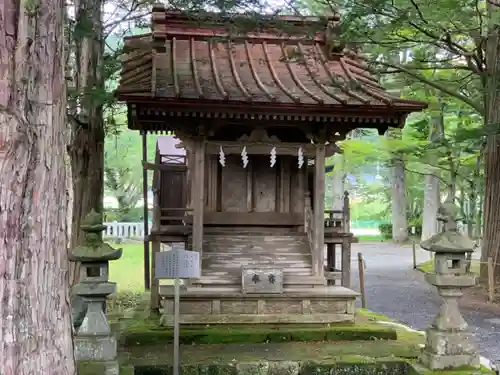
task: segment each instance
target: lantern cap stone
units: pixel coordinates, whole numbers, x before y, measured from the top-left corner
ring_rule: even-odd
[[[420,246],[425,250],[438,253],[465,253],[474,251],[474,242],[468,237],[461,234],[457,231],[456,220],[457,210],[456,206],[451,197],[449,197],[441,204],[438,210],[438,220],[444,222],[445,231],[437,234],[424,241],[421,242]]]
[[[107,261],[119,259],[122,254],[122,249],[115,249],[108,244],[103,242],[99,233],[103,231],[107,226],[102,225],[102,216],[93,209],[82,221],[81,229],[85,232],[85,238],[82,244],[74,248],[69,255],[69,259],[72,261],[77,261],[87,263],[91,263]]]
[[[437,234],[424,241],[422,241],[420,245],[422,249],[427,250],[431,252],[442,253],[465,253],[474,251],[474,245],[473,241],[469,238],[455,231],[445,231],[445,232]]]
[[[83,218],[80,228],[85,232],[97,233],[101,232],[106,229],[106,226],[102,224],[102,216],[93,209]]]

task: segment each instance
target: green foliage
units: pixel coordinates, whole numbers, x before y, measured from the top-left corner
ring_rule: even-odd
[[[126,290],[118,292],[107,300],[107,310],[106,310],[108,314],[116,314],[126,312],[124,311],[140,310],[144,308],[145,301],[148,301],[147,296],[144,295],[144,293],[139,291]]]
[[[110,222],[114,221],[121,222],[139,222],[143,220],[144,214],[143,207],[131,207],[133,208],[109,209],[104,209],[104,217],[106,222]]]
[[[378,199],[367,199],[367,200],[359,202],[356,201],[352,203],[350,207],[352,220],[359,221],[373,221],[386,219],[389,208],[390,208],[388,202],[382,202]]]
[[[422,224],[421,220],[416,219],[418,220],[414,220],[410,221],[407,229],[409,237],[410,236],[420,236],[422,233]],[[381,234],[381,236],[385,239],[391,239],[392,237],[392,232],[393,228],[392,224],[388,223],[384,223],[379,225],[379,230]],[[413,233],[413,232],[413,227],[415,231],[415,233]]]
[[[116,198],[119,206],[116,215],[122,220],[136,216],[134,210],[137,203],[141,198],[143,193],[142,178],[142,139],[140,134],[134,131],[126,130],[106,136],[105,149],[104,175],[105,193]],[[156,148],[156,136],[148,136],[148,160],[153,160]],[[153,178],[150,172],[148,177]]]
[[[392,238],[392,224],[388,223],[384,223],[379,225],[379,230],[381,234],[381,235],[384,239],[388,239]]]

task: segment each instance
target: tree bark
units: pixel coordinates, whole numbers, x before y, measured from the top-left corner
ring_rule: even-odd
[[[76,0],[75,5],[76,28],[78,32],[74,39],[74,52],[76,65],[74,73],[74,89],[78,97],[79,109],[77,120],[72,123],[72,130],[71,143],[69,147],[73,180],[73,216],[71,232],[71,247],[74,247],[80,243],[83,237],[83,233],[80,228],[81,222],[86,215],[93,209],[97,212],[102,213],[103,207],[104,183],[104,140],[105,140],[102,97],[104,90],[103,73],[103,49],[102,0]],[[74,263],[71,270],[71,282],[75,283],[78,279],[78,266]]]
[[[438,229],[437,212],[440,202],[440,185],[439,187],[440,179],[436,176],[430,175],[426,175],[425,177],[424,196],[423,221],[421,239],[423,241],[429,238],[438,233]]]
[[[438,168],[431,168],[431,174],[425,176],[423,218],[421,240],[423,241],[438,233],[437,211],[440,204],[440,180],[438,176],[439,172]],[[429,142],[432,143],[439,139],[442,136],[440,123],[442,122],[442,112],[440,115],[432,117],[429,132]]]
[[[394,241],[399,242],[405,242],[408,238],[408,226],[406,204],[405,172],[403,160],[394,160],[391,168],[392,182],[392,236]]]
[[[392,239],[397,242],[405,242],[408,238],[408,226],[407,211],[406,196],[405,173],[405,167],[404,162],[396,151],[396,154],[392,161],[392,164],[390,168],[391,172],[391,180],[392,186],[391,191],[392,205],[391,203],[392,221]],[[393,129],[387,132],[387,137],[392,138],[401,138],[401,129]]]
[[[72,375],[76,374],[73,350],[68,280],[67,235],[67,212],[68,202],[66,166],[66,95],[64,75],[64,2],[60,0],[39,0],[35,2],[4,0],[0,9],[0,225],[0,375],[32,375],[45,374]]]
[[[484,217],[484,227],[481,257],[480,277],[483,282],[487,280],[487,269],[486,264],[488,257],[493,257],[495,264],[495,276],[500,277],[499,253],[500,249],[500,222],[499,218],[500,208],[500,96],[500,27],[497,23],[498,19],[496,15],[500,4],[500,0],[490,0],[487,4],[490,21],[489,33],[486,44],[486,53],[487,77],[482,81],[486,83],[485,92],[485,128],[487,132],[484,156],[485,170],[485,188],[483,213]]]

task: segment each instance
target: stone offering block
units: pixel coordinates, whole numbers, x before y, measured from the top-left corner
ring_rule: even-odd
[[[242,292],[246,294],[281,294],[283,291],[283,269],[271,267],[267,268],[262,268],[242,267]]]

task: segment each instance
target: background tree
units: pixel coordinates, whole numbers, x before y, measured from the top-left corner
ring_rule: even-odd
[[[69,147],[73,180],[73,197],[72,246],[76,245],[81,238],[80,221],[93,209],[99,212],[103,212],[104,178],[104,157],[105,137],[108,130],[112,133],[116,132],[117,122],[115,117],[125,111],[116,101],[113,93],[120,68],[119,58],[121,50],[123,36],[132,34],[137,25],[142,25],[149,14],[152,2],[147,0],[75,0],[69,7],[70,13],[75,16],[68,19],[70,32],[68,40],[68,70],[72,79],[69,91],[69,108],[71,123],[71,143]],[[104,8],[109,9],[106,14]]]
[[[141,136],[138,132],[126,130],[119,126],[115,134],[109,133],[106,138],[105,146],[104,169],[104,188],[107,195],[115,198],[118,204],[115,220],[122,221],[136,221],[136,207],[143,195],[142,172],[142,141]],[[156,136],[148,136],[148,160],[153,160],[156,149]],[[150,172],[149,177],[151,183],[152,175]]]
[[[7,375],[49,374],[72,375],[76,374],[73,351],[68,282],[67,235],[68,183],[66,169],[66,96],[64,76],[64,2],[59,0],[40,0],[36,2],[5,0],[0,8],[0,136],[0,317],[0,336],[2,340],[0,347],[0,373]]]
[[[465,0],[452,1],[430,0],[395,1],[381,0],[355,0],[351,1],[317,0],[321,10],[326,8],[340,10],[342,14],[343,39],[351,42],[351,49],[370,45],[366,59],[374,71],[383,74],[401,74],[430,88],[439,91],[440,95],[452,97],[464,103],[470,110],[481,117],[483,146],[481,153],[484,163],[485,176],[484,233],[482,260],[490,256],[497,260],[500,247],[500,223],[496,218],[500,209],[500,111],[497,98],[500,92],[499,33],[499,1]],[[411,57],[406,61],[396,63],[389,57],[411,49]],[[482,266],[481,277],[485,277],[486,269]],[[429,73],[440,73],[431,77]],[[319,9],[316,3],[312,9]]]

